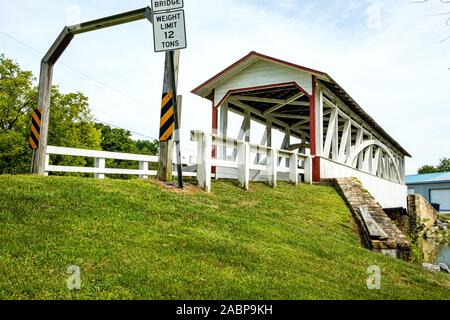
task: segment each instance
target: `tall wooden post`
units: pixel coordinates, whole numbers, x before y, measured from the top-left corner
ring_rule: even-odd
[[[41,176],[45,175],[45,157],[46,153],[47,145],[49,122],[50,108],[53,65],[43,61],[42,60],[41,67],[39,85],[39,89],[38,108],[40,108],[42,116],[41,121],[41,129],[38,149],[34,152],[33,159],[32,172]]]
[[[159,148],[158,180],[165,182],[171,181],[173,177],[173,153],[174,143],[171,139],[170,141],[160,141]],[[164,79],[163,88],[163,95],[167,93],[172,91],[173,81],[175,80],[176,87],[178,83],[179,55],[179,51],[175,51],[174,55],[174,59],[175,79],[172,79],[171,63],[171,59],[170,52],[166,52],[165,59]]]

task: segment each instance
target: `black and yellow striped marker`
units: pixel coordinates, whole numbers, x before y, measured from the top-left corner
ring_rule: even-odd
[[[32,118],[31,131],[29,141],[30,147],[34,150],[38,149],[39,145],[40,136],[41,128],[41,118],[42,116],[41,109],[35,109],[32,114]]]
[[[174,112],[173,94],[174,93],[171,92],[163,94],[161,109],[160,132],[160,141],[163,142],[167,141],[171,139],[174,131],[174,123],[175,125]]]

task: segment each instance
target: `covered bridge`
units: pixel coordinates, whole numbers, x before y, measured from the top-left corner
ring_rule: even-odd
[[[272,144],[272,130],[280,130],[284,135],[284,141],[278,148],[291,151],[296,150],[301,154],[310,155],[312,160],[311,171],[312,180],[317,183],[322,179],[346,177],[357,177],[384,208],[406,207],[405,158],[411,155],[349,96],[343,88],[326,73],[277,59],[256,52],[252,52],[191,91],[197,95],[212,101],[212,133],[228,138],[228,116],[230,112],[240,115],[242,119],[241,131],[236,139],[249,142],[252,134],[251,121],[255,121],[266,126],[266,131],[261,143],[268,147],[275,148]],[[236,149],[230,153],[225,145],[214,151],[214,157],[225,160],[236,158]],[[230,171],[225,168],[216,168],[217,178],[228,177]],[[256,155],[255,164],[264,164],[264,156]]]

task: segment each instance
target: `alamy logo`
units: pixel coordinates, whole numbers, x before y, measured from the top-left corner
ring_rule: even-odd
[[[368,272],[369,276],[367,280],[367,288],[370,290],[380,290],[381,288],[381,271],[380,267],[376,266],[371,266],[367,269],[367,274]]]
[[[81,288],[81,272],[80,267],[76,266],[69,266],[67,269],[67,273],[70,274],[70,275],[66,282],[67,284],[67,288],[70,290],[80,290]]]
[[[381,29],[382,25],[382,17],[381,19],[382,13],[382,6],[381,4],[377,2],[378,3],[374,3],[367,8],[365,12],[367,16],[367,20],[366,24],[369,29],[373,30],[377,30]]]

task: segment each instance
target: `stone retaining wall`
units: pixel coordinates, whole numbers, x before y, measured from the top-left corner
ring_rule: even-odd
[[[394,257],[406,260],[410,259],[411,245],[405,236],[383,210],[381,206],[374,198],[362,185],[357,178],[339,178],[329,180],[336,188],[348,205],[353,215],[358,226],[362,244],[369,249]],[[360,206],[366,206],[372,218],[384,232],[387,236],[387,239],[375,239],[371,237],[369,232],[366,227],[363,219],[359,211]]]

